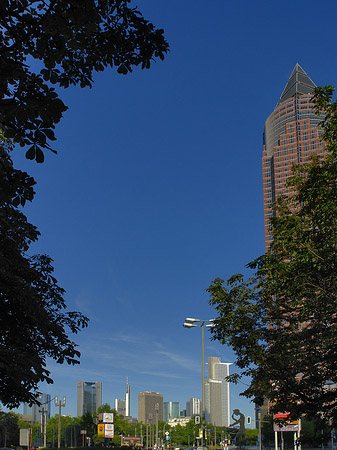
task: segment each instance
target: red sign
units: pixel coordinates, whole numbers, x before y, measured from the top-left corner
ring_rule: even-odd
[[[274,419],[287,419],[289,417],[290,413],[278,413],[274,414]]]

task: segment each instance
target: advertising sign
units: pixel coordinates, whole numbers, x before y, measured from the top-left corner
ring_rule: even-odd
[[[287,424],[286,424],[283,426],[278,425],[274,424],[274,431],[277,432],[294,432],[299,431],[299,426],[298,421],[297,423]]]
[[[20,440],[19,442],[20,446],[24,446],[29,447],[29,439],[30,435],[29,435],[30,430],[28,429],[20,429]]]
[[[114,424],[109,423],[105,423],[107,424],[104,424],[104,437],[107,438],[113,438],[114,436]]]
[[[280,424],[274,424],[274,431],[277,432],[283,431],[286,432],[294,432],[299,431],[299,425],[298,420],[292,421],[287,420]],[[274,415],[274,420],[277,419],[283,419],[283,420],[288,418],[290,414],[288,413],[277,413],[275,414]]]
[[[98,424],[97,429],[97,437],[104,437],[104,424]]]
[[[109,413],[103,412],[105,413],[99,413],[98,416],[99,422],[108,423],[113,423],[114,421],[114,415],[113,413]]]

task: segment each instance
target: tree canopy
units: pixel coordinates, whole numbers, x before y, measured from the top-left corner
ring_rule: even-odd
[[[54,128],[67,108],[59,97],[53,86],[66,88],[78,84],[82,87],[91,86],[93,82],[93,71],[102,71],[107,67],[115,67],[121,75],[132,71],[132,67],[140,65],[143,69],[150,68],[151,63],[156,58],[163,59],[168,50],[168,44],[164,38],[162,29],[155,29],[154,25],[144,18],[136,7],[130,7],[130,0],[18,0],[5,0],[0,3],[0,125],[7,138],[11,138],[22,147],[28,146],[26,157],[41,163],[44,159],[43,149],[52,149],[49,142],[55,140]]]
[[[68,336],[68,332],[75,333],[87,325],[88,319],[79,312],[67,312],[64,297],[64,290],[58,285],[53,273],[52,259],[46,255],[28,255],[30,245],[38,239],[39,233],[36,227],[30,224],[18,206],[33,198],[35,182],[27,173],[14,169],[4,141],[0,139],[0,233],[0,304],[1,308],[0,321],[0,400],[5,406],[16,407],[22,402],[34,402],[37,398],[38,385],[41,381],[52,382],[49,372],[46,368],[46,358],[51,357],[59,363],[77,364],[80,354],[75,345]]]
[[[337,298],[337,229],[337,105],[332,99],[334,87],[316,88],[314,96],[316,112],[324,112],[323,137],[329,155],[322,161],[316,154],[311,162],[295,166],[288,182],[291,194],[287,197],[280,197],[275,204],[277,215],[271,219],[273,241],[269,251],[246,266],[254,271],[252,277],[246,278],[241,274],[234,275],[227,280],[215,279],[207,290],[210,294],[210,304],[215,307],[218,315],[212,330],[214,339],[231,346],[237,357],[236,364],[242,370],[241,374],[234,374],[231,379],[236,382],[240,376],[247,375],[251,377],[250,386],[242,393],[261,405],[266,397],[273,406],[273,410],[290,412],[292,417],[298,417],[303,414],[331,419],[336,423],[337,413],[336,383],[337,379]]]
[[[136,7],[130,6],[131,0],[4,0],[0,2],[0,285],[0,400],[5,406],[16,407],[21,402],[37,402],[39,383],[43,381],[51,383],[52,379],[46,367],[46,360],[49,356],[58,363],[78,364],[80,354],[69,335],[87,326],[88,319],[80,313],[66,310],[64,292],[55,279],[52,259],[46,255],[29,255],[30,245],[39,238],[38,229],[28,221],[22,210],[26,202],[33,200],[35,180],[26,173],[14,168],[11,157],[13,144],[26,148],[26,158],[43,163],[45,149],[55,152],[50,143],[56,139],[54,129],[67,108],[55,90],[77,84],[82,87],[92,87],[94,72],[102,71],[108,67],[114,67],[119,74],[127,74],[135,67],[148,68],[155,59],[163,59],[168,50],[168,45],[161,30],[145,19]]]

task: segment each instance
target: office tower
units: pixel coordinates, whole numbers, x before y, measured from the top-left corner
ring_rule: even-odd
[[[158,420],[163,421],[163,395],[158,393],[150,392],[142,392],[138,394],[138,421],[145,423],[156,423],[157,413],[158,415]]]
[[[206,421],[216,426],[224,426],[228,427],[230,423],[230,403],[229,382],[225,379],[229,374],[229,367],[232,363],[222,363],[218,357],[208,357],[208,379],[205,383],[205,409]]]
[[[180,413],[179,402],[164,402],[163,407],[163,418],[164,422],[168,422],[171,419],[179,417]]]
[[[130,386],[128,382],[128,377],[126,380],[126,391],[125,398],[123,399],[115,399],[115,410],[116,410],[118,414],[122,415],[125,417],[131,417],[130,408]]]
[[[263,138],[263,180],[264,202],[265,240],[267,252],[272,239],[270,229],[269,220],[275,213],[271,205],[281,193],[285,195],[290,193],[285,184],[287,179],[291,173],[291,168],[294,163],[299,164],[309,161],[309,156],[315,153],[325,156],[324,145],[320,138],[322,131],[318,124],[323,120],[323,116],[318,116],[314,114],[312,99],[313,91],[316,86],[299,64],[296,65],[274,110],[265,123]]]
[[[114,408],[119,415],[126,416],[126,409],[125,400],[123,399],[115,399],[114,404]]]
[[[23,408],[23,414],[26,416],[31,416],[31,420],[34,422],[38,422],[41,423],[42,410],[44,410],[45,415],[48,420],[50,418],[51,398],[50,394],[41,393],[38,397],[38,401],[40,402],[40,406],[36,404],[30,406],[26,403],[24,403]]]
[[[87,382],[81,381],[77,383],[77,416],[81,416],[89,412],[91,414],[99,408],[102,404],[102,382]]]
[[[201,400],[197,398],[189,398],[191,399],[187,402],[186,403],[186,415],[190,417],[192,417],[196,415],[200,415],[201,413]]]

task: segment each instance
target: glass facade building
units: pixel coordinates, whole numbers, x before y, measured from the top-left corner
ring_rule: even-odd
[[[296,64],[277,105],[272,113],[265,122],[263,137],[263,177],[265,234],[266,250],[267,252],[272,239],[269,220],[276,213],[272,205],[280,194],[286,195],[290,193],[286,183],[291,171],[292,165],[308,162],[311,155],[315,153],[324,157],[325,153],[324,144],[320,138],[322,131],[319,126],[324,116],[317,116],[313,110],[313,104],[312,99],[313,91],[316,86],[299,64]]]
[[[23,414],[26,416],[31,416],[33,422],[37,422],[41,423],[42,410],[44,410],[45,415],[47,419],[49,419],[51,415],[51,395],[49,394],[41,393],[38,397],[38,401],[40,402],[40,406],[35,404],[31,406],[30,406],[26,403],[23,404]]]
[[[179,402],[164,402],[163,407],[163,418],[164,422],[168,422],[171,419],[179,417],[180,413],[180,409]]]
[[[102,382],[87,382],[81,381],[77,383],[77,416],[81,416],[89,412],[91,414],[95,411],[97,411],[98,407],[102,405]]]

